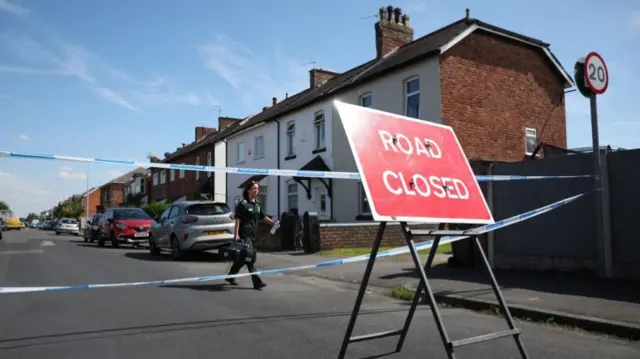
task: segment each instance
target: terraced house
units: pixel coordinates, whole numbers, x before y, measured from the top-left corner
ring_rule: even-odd
[[[224,202],[226,201],[226,178],[224,174],[220,173],[154,168],[150,172],[151,180],[148,195],[150,203],[155,201],[172,203],[176,201],[192,199],[209,199]],[[195,127],[195,141],[189,144],[183,144],[172,153],[165,153],[164,159],[156,161],[163,163],[170,163],[215,166],[226,166],[226,147],[222,140],[230,129],[237,125],[239,120],[222,116],[219,120],[219,129],[200,127]]]
[[[379,19],[375,24],[375,58],[340,74],[319,69],[310,70],[309,88],[279,102],[274,98],[271,105],[228,132],[226,139],[229,167],[300,169],[326,171],[356,171],[355,163],[332,101],[337,100],[416,118],[451,125],[455,130],[469,159],[496,161],[518,161],[530,155],[539,142],[566,148],[566,127],[564,103],[564,90],[573,86],[573,81],[552,53],[547,43],[472,18],[467,10],[465,17],[415,40],[409,16],[397,8],[389,7],[379,9]],[[255,176],[263,187],[263,198],[269,215],[276,215],[295,207],[301,214],[305,211],[319,212],[321,218],[345,222],[371,219],[369,207],[361,185],[355,181]],[[241,184],[250,177],[230,174],[227,179],[227,202],[233,208],[239,196]]]

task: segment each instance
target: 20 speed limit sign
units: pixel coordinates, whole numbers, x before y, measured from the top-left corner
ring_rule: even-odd
[[[585,59],[585,77],[587,85],[593,93],[600,95],[604,93],[607,90],[609,82],[609,76],[607,67],[602,57],[597,52],[590,52]]]

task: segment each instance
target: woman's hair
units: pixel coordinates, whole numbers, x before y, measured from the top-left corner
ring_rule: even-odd
[[[244,187],[242,195],[245,200],[249,201],[249,192],[253,186],[258,184],[257,182],[252,180],[253,181],[249,181]]]

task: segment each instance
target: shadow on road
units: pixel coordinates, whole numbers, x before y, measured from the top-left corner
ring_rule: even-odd
[[[640,303],[640,293],[636,283],[618,280],[607,280],[575,274],[563,273],[550,273],[510,270],[494,270],[495,275],[503,290],[514,289],[519,289],[558,294],[598,298],[633,303]],[[476,283],[489,286],[487,290],[477,290],[478,295],[492,292],[488,275],[485,270],[466,268],[453,268],[442,265],[433,267],[429,270],[428,277],[433,280],[445,280]],[[380,276],[380,279],[406,278],[419,279],[419,273],[413,268],[403,268],[401,272]],[[461,294],[466,291],[442,291],[437,294]]]
[[[109,249],[113,250],[122,249],[129,249],[127,250],[135,249],[137,249],[132,246],[123,246],[121,245],[117,247],[116,248],[112,247],[110,243],[105,243],[105,247],[99,247],[96,242],[92,243],[84,243],[83,241],[79,241],[75,244],[80,247],[91,248],[103,250],[107,250]],[[138,247],[137,250],[147,250],[147,248],[145,247]]]
[[[218,263],[229,262],[221,256],[212,253],[206,252],[197,252],[185,255],[185,259],[179,261],[192,262],[201,262]],[[133,259],[141,260],[146,261],[176,261],[167,253],[163,253],[158,256],[151,256],[148,251],[143,252],[139,251],[137,252],[129,252],[125,253],[125,257]]]
[[[187,289],[200,291],[217,292],[227,291],[234,290],[256,290],[251,287],[234,286],[224,283],[217,284],[183,285],[162,285],[158,288],[164,288]]]
[[[346,321],[352,312],[320,312],[289,315],[282,315],[218,319],[173,323],[94,330],[69,332],[36,336],[0,339],[0,351],[21,348],[93,340],[103,340],[107,338],[125,337],[190,330],[199,330],[225,326],[238,326],[258,323],[331,318],[338,318],[343,317]],[[395,309],[369,310],[362,310],[359,315],[367,315],[400,312],[406,312],[405,308]]]

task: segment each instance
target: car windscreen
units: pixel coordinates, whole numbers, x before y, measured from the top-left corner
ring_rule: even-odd
[[[100,215],[94,215],[92,218],[90,223],[95,224],[99,223],[100,220],[102,216]]]
[[[189,206],[186,210],[186,214],[189,214],[199,216],[203,216],[218,215],[230,213],[229,207],[224,203],[203,203],[199,204],[194,204]]]
[[[61,222],[63,224],[77,224],[77,221],[73,219],[62,219]]]
[[[133,209],[127,210],[121,209],[123,210],[118,210],[113,212],[114,219],[118,220],[135,219],[151,219],[143,210],[139,210]]]

